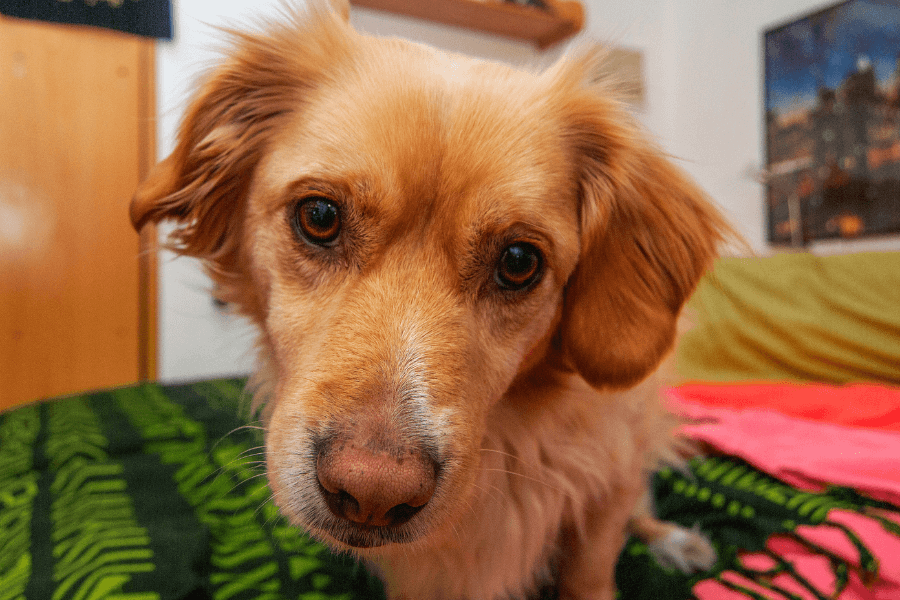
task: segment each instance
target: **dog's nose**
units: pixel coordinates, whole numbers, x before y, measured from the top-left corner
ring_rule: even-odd
[[[316,467],[322,494],[331,512],[336,516],[362,525],[380,527],[398,526],[408,521],[428,503],[433,496],[436,484],[437,463],[424,452],[416,450],[407,450],[397,453],[373,451],[349,442],[335,444],[318,453]]]

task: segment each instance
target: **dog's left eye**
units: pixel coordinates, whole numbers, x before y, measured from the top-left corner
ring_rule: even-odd
[[[495,280],[500,287],[511,290],[522,290],[534,284],[540,277],[543,265],[543,258],[539,250],[534,246],[526,242],[516,242],[506,247],[502,253],[495,272]]]
[[[337,239],[341,229],[340,210],[336,203],[327,198],[316,196],[301,201],[296,204],[292,218],[292,225],[296,233],[307,241],[313,244],[323,246],[329,245]]]

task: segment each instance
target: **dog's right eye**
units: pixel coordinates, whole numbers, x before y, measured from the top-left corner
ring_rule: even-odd
[[[292,218],[292,225],[295,233],[303,239],[315,245],[326,246],[331,245],[337,238],[341,229],[340,209],[336,203],[325,197],[315,196],[299,201],[295,206]]]
[[[512,290],[523,290],[530,287],[540,279],[543,265],[543,259],[539,250],[534,246],[526,242],[516,242],[505,248],[496,267],[495,280],[501,288]]]

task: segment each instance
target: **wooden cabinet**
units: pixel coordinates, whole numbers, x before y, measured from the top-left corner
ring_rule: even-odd
[[[0,408],[61,394],[129,383],[155,375],[155,276],[151,262],[140,264],[141,239],[130,227],[127,208],[136,185],[154,158],[153,41],[93,28],[64,26],[0,17]]]

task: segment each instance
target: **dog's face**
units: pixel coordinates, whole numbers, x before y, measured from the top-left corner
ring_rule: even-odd
[[[504,394],[528,353],[544,342],[560,314],[563,289],[577,262],[579,249],[578,205],[571,159],[530,78],[428,54],[417,48],[377,47],[318,89],[306,108],[289,118],[259,166],[249,196],[246,237],[256,284],[266,290],[265,329],[279,374],[268,439],[269,472],[281,509],[354,547],[412,540],[462,505],[473,478],[488,408]],[[323,472],[356,468],[383,469],[377,456],[409,466],[409,481],[397,484],[404,488],[359,508],[361,493],[339,494],[355,484],[339,471],[326,482]],[[332,515],[329,505],[363,521],[359,527]],[[498,80],[506,84],[495,90],[483,83]],[[397,515],[378,513],[402,505]],[[454,68],[464,72],[448,83]]]
[[[518,377],[544,369],[575,370],[596,387],[623,387],[637,382],[653,369],[671,344],[677,312],[714,253],[721,222],[699,193],[637,134],[624,112],[592,80],[594,58],[566,61],[539,75],[443,54],[414,45],[361,37],[332,15],[317,12],[263,35],[238,35],[235,52],[199,93],[186,119],[178,147],[137,193],[131,213],[136,224],[173,217],[183,223],[175,238],[184,253],[204,258],[227,298],[258,324],[274,387],[268,406],[267,463],[276,502],[289,518],[339,546],[362,549],[416,541],[452,524],[466,508],[480,461],[479,450],[491,410]]]

